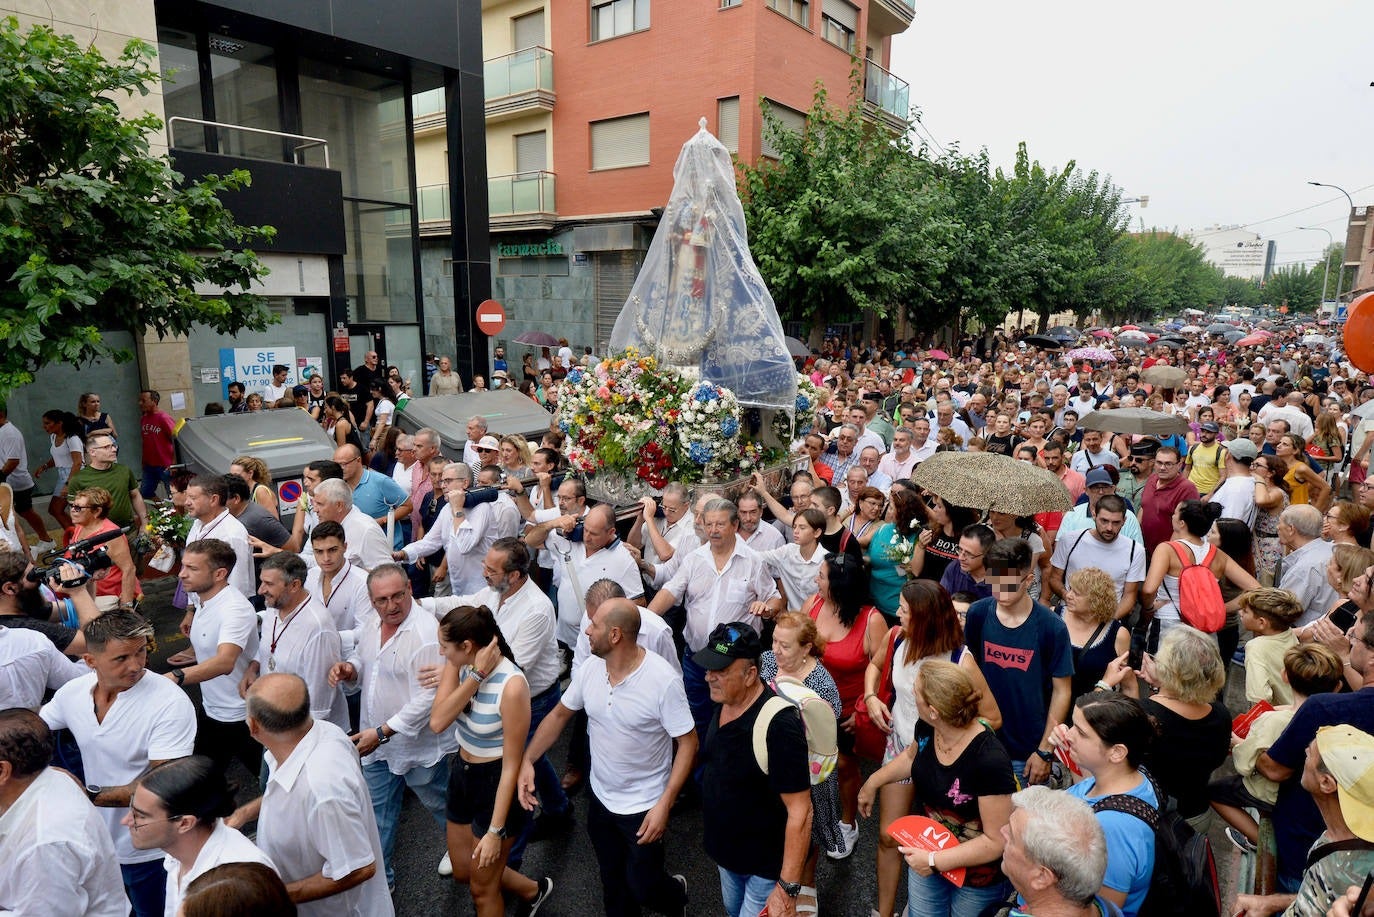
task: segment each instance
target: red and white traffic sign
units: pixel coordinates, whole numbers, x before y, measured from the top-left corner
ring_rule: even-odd
[[[499,302],[489,299],[480,304],[476,313],[476,317],[479,330],[489,336],[494,336],[498,334],[504,329],[506,322],[506,314],[503,307]]]

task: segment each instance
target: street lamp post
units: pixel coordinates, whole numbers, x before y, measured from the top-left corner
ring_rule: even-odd
[[[1307,231],[1322,231],[1328,235],[1329,242],[1329,246],[1324,255],[1323,261],[1324,265],[1324,270],[1322,300],[1323,306],[1326,301],[1327,284],[1329,277],[1329,256],[1330,250],[1334,245],[1334,239],[1330,231],[1322,227],[1303,227],[1301,226],[1297,229]],[[1337,298],[1339,301],[1339,293]]]
[[[1350,215],[1354,209],[1353,198],[1344,188],[1332,184],[1313,181],[1308,181],[1309,185],[1320,187],[1328,187],[1340,191],[1347,199],[1349,206],[1346,216],[1345,223],[1347,234],[1350,220]],[[1339,304],[1341,297],[1345,263],[1345,251],[1343,246],[1341,250],[1335,301]]]

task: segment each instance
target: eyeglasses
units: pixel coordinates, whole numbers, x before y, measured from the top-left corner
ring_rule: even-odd
[[[91,505],[81,504],[69,504],[69,510],[74,511],[89,511],[95,508]]]
[[[165,817],[152,817],[131,808],[130,811],[130,824],[132,827],[139,828],[155,822],[168,821],[174,821],[180,819],[182,815],[176,815]]]
[[[971,560],[974,559],[978,559],[983,557],[985,553],[973,553],[965,549],[961,548],[958,551],[958,555]]]
[[[95,444],[90,444],[87,448],[96,449],[101,449],[108,448],[117,449],[118,447],[116,442],[111,441]]]

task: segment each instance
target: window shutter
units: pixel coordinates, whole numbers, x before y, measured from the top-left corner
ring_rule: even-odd
[[[780,122],[783,130],[799,134],[804,131],[806,118],[805,114],[767,99],[769,112]],[[762,135],[761,152],[763,156],[777,158],[779,153],[774,144],[767,125],[760,117]]]
[[[643,113],[624,117],[592,122],[590,126],[591,140],[591,169],[596,170],[649,164],[649,113]]]
[[[512,22],[513,28],[514,46],[513,50],[520,50],[544,45],[545,39],[545,25],[543,9],[514,18]]]
[[[739,153],[739,133],[740,101],[739,97],[718,99],[717,137],[730,153]]]
[[[547,170],[547,156],[546,131],[536,131],[515,136],[516,152],[516,172],[521,173]]]
[[[822,8],[824,14],[854,33],[858,32],[858,9],[844,0],[823,0]]]

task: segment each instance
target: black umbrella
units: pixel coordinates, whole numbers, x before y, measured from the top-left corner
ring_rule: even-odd
[[[1213,335],[1221,335],[1227,332],[1235,330],[1234,326],[1223,323],[1215,323],[1208,326],[1204,329],[1206,334]]]
[[[1048,349],[1061,349],[1065,344],[1065,340],[1061,338],[1053,337],[1046,335],[1031,335],[1022,339],[1022,342],[1029,346]]]
[[[1139,326],[1139,330],[1149,333],[1156,334],[1162,334],[1165,332],[1161,327],[1147,325],[1145,326]]]
[[[1051,337],[1059,338],[1067,340],[1077,340],[1081,333],[1079,329],[1067,326],[1055,326],[1047,329],[1045,335]]]
[[[1186,341],[1173,337],[1161,337],[1152,343],[1152,345],[1161,345],[1176,350],[1187,345]]]
[[[1232,327],[1228,327],[1227,331],[1223,332],[1222,336],[1228,344],[1233,344],[1238,341],[1247,336],[1247,332],[1237,328]]]

